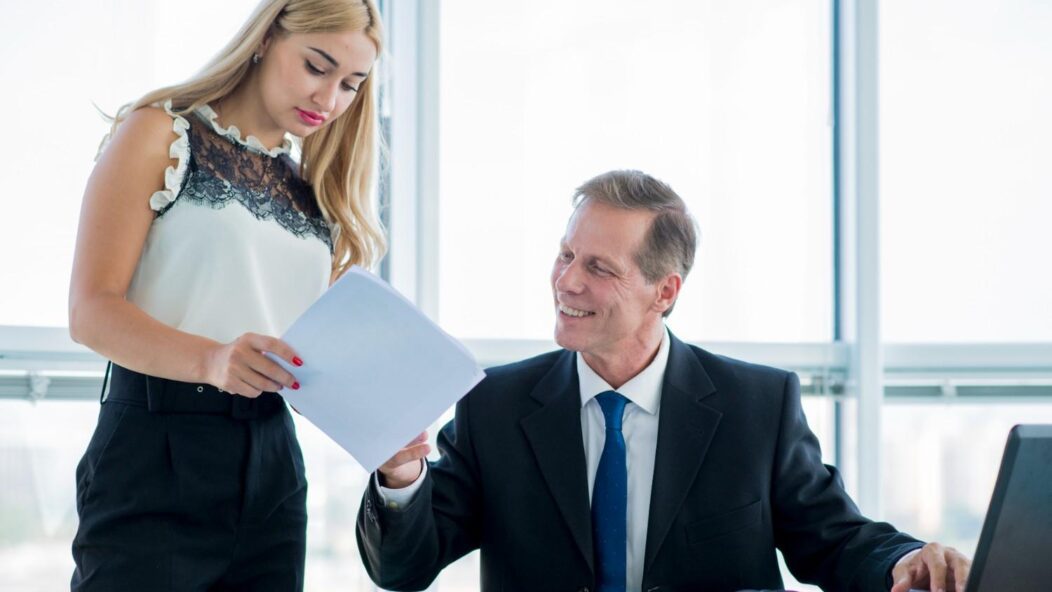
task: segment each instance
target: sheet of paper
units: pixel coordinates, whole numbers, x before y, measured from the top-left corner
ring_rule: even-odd
[[[296,409],[354,457],[367,471],[374,471],[403,446],[428,427],[485,376],[470,352],[386,283],[361,268],[353,267],[314,303],[282,336],[305,363],[296,368],[277,360],[296,376],[301,386],[300,390],[282,389],[281,394]]]

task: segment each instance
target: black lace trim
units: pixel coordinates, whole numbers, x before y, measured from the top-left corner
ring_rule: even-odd
[[[290,233],[300,238],[313,236],[321,240],[332,250],[333,247],[329,228],[324,219],[309,217],[266,193],[233,186],[227,181],[197,171],[191,170],[178,198],[217,209],[222,209],[234,201],[238,202],[259,220],[274,220]]]
[[[220,210],[236,200],[259,220],[274,220],[290,233],[301,238],[313,235],[333,250],[331,231],[317,204],[312,187],[299,176],[296,164],[286,153],[275,157],[260,153],[232,139],[215,132],[208,121],[190,117],[190,129],[187,130],[190,156],[186,174],[176,198],[157,214],[162,217],[178,200],[186,200]]]

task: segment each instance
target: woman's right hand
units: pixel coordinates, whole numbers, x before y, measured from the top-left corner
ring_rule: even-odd
[[[299,389],[299,384],[294,376],[285,370],[277,363],[265,356],[263,352],[269,352],[295,366],[300,366],[304,363],[291,348],[279,339],[258,334],[246,333],[230,343],[213,348],[207,355],[206,370],[206,381],[224,391],[251,398],[257,397],[264,392],[275,392],[284,387]]]

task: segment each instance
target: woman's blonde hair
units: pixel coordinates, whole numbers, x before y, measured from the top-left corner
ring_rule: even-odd
[[[377,154],[377,112],[374,70],[359,87],[356,96],[346,111],[326,126],[305,138],[302,145],[301,174],[312,186],[320,209],[333,229],[333,275],[338,278],[353,264],[369,267],[381,258],[386,248],[383,229],[370,198]],[[175,113],[184,114],[228,96],[243,82],[250,70],[253,56],[269,34],[363,31],[376,45],[378,57],[382,52],[382,24],[374,0],[263,0],[234,38],[198,73],[186,82],[158,89],[121,108],[112,123],[111,136],[126,115],[137,109],[171,100]]]

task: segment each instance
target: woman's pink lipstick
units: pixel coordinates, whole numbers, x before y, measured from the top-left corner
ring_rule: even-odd
[[[312,126],[317,126],[325,122],[325,117],[313,112],[302,110],[296,107],[296,110],[301,120],[306,124]]]

